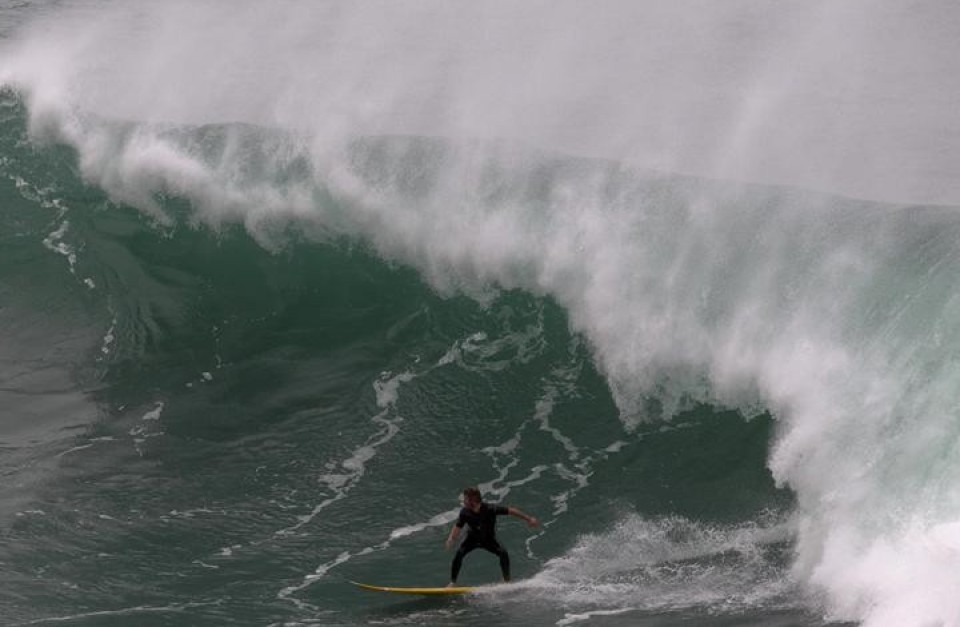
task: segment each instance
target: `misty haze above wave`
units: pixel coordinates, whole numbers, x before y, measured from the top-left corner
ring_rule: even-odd
[[[926,2],[909,5],[891,2],[720,3],[690,0],[675,3],[617,2],[597,6],[573,2],[397,3],[195,3],[67,2],[52,13],[42,4],[35,9],[39,19],[4,42],[0,81],[21,86],[31,99],[34,117],[93,114],[109,118],[193,124],[243,122],[295,130],[325,149],[356,135],[401,134],[509,139],[580,155],[612,158],[648,168],[710,177],[795,185],[891,202],[960,204],[960,187],[952,164],[960,163],[960,117],[954,104],[960,99],[960,11],[950,2]]]

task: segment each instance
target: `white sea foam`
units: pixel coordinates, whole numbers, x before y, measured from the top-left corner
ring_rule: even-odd
[[[636,608],[629,607],[606,610],[598,610],[579,613],[567,613],[564,618],[554,623],[559,627],[587,621],[596,616],[611,616],[625,614],[636,610]]]
[[[625,607],[638,607],[648,611],[686,609],[732,612],[762,608],[783,608],[799,603],[788,569],[775,554],[773,547],[788,540],[791,529],[785,522],[724,526],[703,524],[681,518],[648,519],[633,514],[623,517],[610,531],[582,536],[576,546],[561,556],[548,561],[540,573],[522,584],[532,596],[544,594],[572,609],[575,615],[627,611]]]
[[[141,416],[140,421],[130,428],[128,434],[132,437],[135,449],[139,455],[143,456],[143,444],[150,438],[160,436],[164,434],[159,421],[165,406],[164,401],[157,401],[152,409],[147,411]]]
[[[105,617],[115,617],[160,614],[182,615],[185,610],[219,605],[220,601],[206,601],[200,602],[181,603],[155,606],[140,605],[111,610],[94,611],[60,616],[56,616],[14,623],[10,624],[17,626],[36,625],[78,622],[87,619],[93,619]]]
[[[338,463],[331,462],[326,465],[328,470],[342,468],[345,472],[331,472],[320,475],[317,479],[330,496],[315,505],[309,513],[298,516],[298,522],[275,532],[276,536],[288,535],[310,524],[327,508],[348,496],[365,475],[367,465],[376,455],[379,449],[390,442],[399,432],[402,419],[396,412],[394,406],[399,397],[400,386],[414,380],[417,375],[411,372],[396,374],[384,371],[373,385],[378,406],[383,410],[371,418],[371,422],[379,425],[379,429],[362,444],[353,450],[349,456]],[[379,545],[364,548],[356,552],[343,551],[334,558],[318,565],[312,574],[305,575],[300,583],[284,587],[277,594],[277,598],[288,601],[299,607],[314,610],[314,606],[299,599],[296,594],[323,577],[332,569],[358,556],[381,550],[390,546],[393,536]],[[431,524],[400,531],[399,537],[415,532]]]
[[[367,464],[376,456],[378,449],[390,442],[399,433],[402,417],[396,414],[393,407],[398,398],[400,386],[413,380],[417,376],[410,372],[395,374],[384,372],[373,384],[378,406],[383,410],[371,418],[371,422],[378,425],[378,430],[367,438],[363,444],[355,448],[348,457],[336,463],[332,462],[327,464],[328,471],[340,468],[347,472],[332,472],[319,475],[316,480],[328,491],[329,496],[315,505],[309,513],[299,516],[296,524],[277,531],[277,535],[289,534],[312,522],[323,510],[346,497],[356,484],[360,482],[366,472]]]

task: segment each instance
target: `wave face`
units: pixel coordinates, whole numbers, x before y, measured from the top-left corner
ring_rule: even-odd
[[[392,4],[76,3],[18,5],[0,11],[0,184],[3,446],[4,606],[13,621],[160,624],[187,616],[192,625],[251,619],[264,624],[487,623],[491,617],[526,624],[729,621],[731,614],[764,625],[852,621],[875,627],[959,623],[960,465],[956,409],[960,217],[948,203],[960,200],[956,163],[956,23],[937,11],[813,3],[787,9],[759,4],[612,5],[600,15],[574,4],[426,4],[402,11]],[[530,534],[502,524],[521,583],[458,605],[398,606],[349,591],[341,577],[393,584],[444,582],[448,556],[438,552],[464,483],[542,516],[543,526]],[[474,583],[495,576],[478,554],[465,567]]]

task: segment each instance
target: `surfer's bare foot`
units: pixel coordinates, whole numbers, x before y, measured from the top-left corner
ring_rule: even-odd
[[[455,587],[455,582],[449,582],[446,587],[449,588]]]

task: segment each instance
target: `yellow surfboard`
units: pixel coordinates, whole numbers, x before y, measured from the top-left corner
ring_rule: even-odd
[[[431,596],[448,595],[456,595],[469,593],[477,589],[474,587],[397,587],[379,586],[350,581],[354,585],[364,589],[375,591],[401,594]]]

